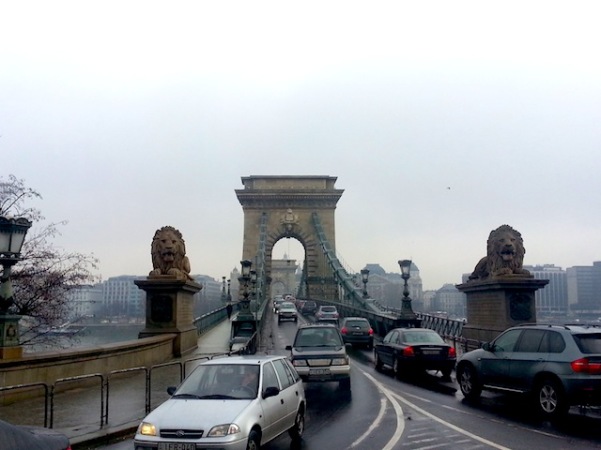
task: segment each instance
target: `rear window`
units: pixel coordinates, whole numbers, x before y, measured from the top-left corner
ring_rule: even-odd
[[[325,306],[320,309],[324,312],[336,312],[336,307],[330,306]]]
[[[349,320],[344,322],[345,326],[350,327],[359,327],[363,329],[366,329],[370,327],[369,323],[367,321],[361,320]]]
[[[601,333],[599,334],[577,334],[573,335],[575,341],[579,348],[582,353],[589,354],[601,354]]]

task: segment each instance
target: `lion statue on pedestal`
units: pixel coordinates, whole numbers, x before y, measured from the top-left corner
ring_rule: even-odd
[[[469,281],[476,280],[481,280],[499,277],[510,276],[514,276],[531,277],[530,272],[522,267],[525,253],[525,249],[522,237],[520,233],[508,225],[502,225],[496,229],[491,231],[487,242],[487,256],[481,259],[476,266],[473,272],[469,277]]]
[[[149,273],[149,278],[157,278],[166,277],[189,280],[194,280],[190,275],[190,262],[186,255],[185,243],[179,230],[170,226],[166,226],[156,230],[151,246],[151,254],[153,266],[153,270]]]

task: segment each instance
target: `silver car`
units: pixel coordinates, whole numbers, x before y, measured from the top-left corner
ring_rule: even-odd
[[[202,363],[176,388],[168,388],[171,398],[159,406],[146,417],[139,426],[134,439],[135,450],[176,450],[217,449],[247,450],[256,449],[287,431],[293,440],[300,440],[304,429],[306,402],[302,381],[286,356],[265,356],[250,355],[219,358]]]
[[[283,302],[280,306],[278,312],[278,323],[287,320],[291,320],[295,322],[298,320],[296,307],[293,303],[289,302]]]

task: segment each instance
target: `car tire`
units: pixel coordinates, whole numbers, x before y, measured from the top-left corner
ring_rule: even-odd
[[[350,391],[351,389],[351,381],[350,376],[349,378],[341,379],[339,382],[339,388],[344,391]]]
[[[260,437],[259,433],[255,430],[251,430],[250,434],[249,435],[246,450],[259,450],[260,448]]]
[[[463,364],[457,368],[457,372],[456,377],[462,393],[466,399],[473,401],[478,399],[481,395],[482,389],[478,376],[474,367],[468,364]]]
[[[374,351],[374,358],[375,370],[377,371],[381,371],[382,369],[382,362],[379,357],[377,351]]]
[[[546,377],[536,384],[534,392],[534,404],[538,414],[543,418],[554,419],[564,416],[569,411],[569,405],[565,394],[562,387],[558,381],[550,377]]]
[[[304,431],[305,424],[304,411],[301,406],[297,412],[294,425],[288,431],[290,437],[295,441],[300,440]]]

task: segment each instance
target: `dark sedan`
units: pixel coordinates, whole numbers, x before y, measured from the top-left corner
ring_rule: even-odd
[[[51,429],[40,427],[22,426],[14,425],[4,421],[0,420],[0,448],[14,450],[71,450],[69,438],[61,433]]]
[[[375,368],[380,371],[384,365],[389,366],[397,377],[406,374],[413,374],[427,370],[440,371],[444,379],[448,380],[456,362],[456,350],[445,342],[439,334],[432,330],[423,328],[397,328],[390,331],[385,337],[382,342],[375,345],[374,352]]]

